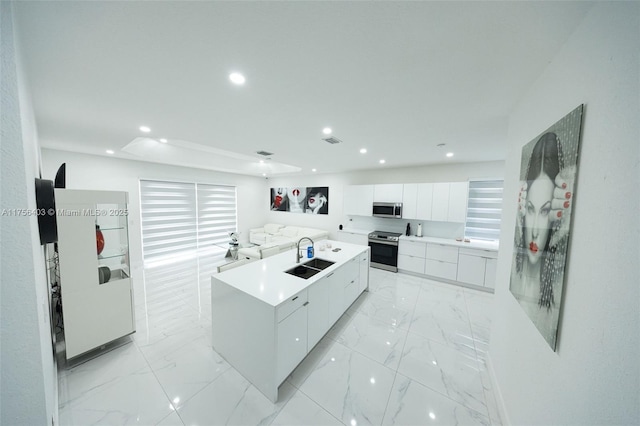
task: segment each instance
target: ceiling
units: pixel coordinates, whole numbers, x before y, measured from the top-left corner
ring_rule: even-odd
[[[21,48],[42,147],[102,155],[110,148],[117,157],[258,175],[311,174],[369,169],[505,159],[508,114],[558,52],[592,5],[588,2],[158,2],[14,2]],[[323,141],[322,129],[328,126],[342,143],[333,145]],[[243,72],[247,83],[238,87],[229,81],[230,72]],[[259,164],[259,149],[274,153]],[[138,131],[141,124],[152,128],[148,135]]]

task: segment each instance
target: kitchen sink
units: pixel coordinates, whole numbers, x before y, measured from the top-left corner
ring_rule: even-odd
[[[284,272],[290,274],[300,278],[307,279],[321,272],[321,269],[299,265]]]
[[[334,264],[336,262],[333,262],[317,258],[315,258],[303,264],[303,265],[308,267],[315,268],[321,270],[323,270]]]
[[[336,262],[333,262],[321,259],[315,258],[295,267],[284,272],[305,279],[307,279],[315,275],[325,269],[334,264]]]

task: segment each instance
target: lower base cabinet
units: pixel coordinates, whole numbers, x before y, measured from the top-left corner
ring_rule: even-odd
[[[284,381],[289,374],[302,360],[306,356],[308,349],[307,341],[308,335],[307,331],[308,327],[308,302],[304,302],[306,303],[277,324],[277,332],[277,381]]]
[[[496,250],[450,246],[445,244],[406,240],[401,239],[399,244],[398,269],[403,271],[430,276],[472,285],[493,289],[495,285],[497,254]]]
[[[477,249],[461,248],[460,250],[457,273],[457,281],[493,289],[495,285],[496,267],[497,261],[496,257],[497,253],[487,250]]]

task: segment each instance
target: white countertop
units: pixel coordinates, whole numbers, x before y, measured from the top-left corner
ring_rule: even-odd
[[[355,234],[367,235],[373,232],[373,230],[360,229],[354,228],[342,228],[344,229],[337,231],[339,232],[343,232]]]
[[[213,275],[213,278],[219,280],[260,300],[271,305],[276,306],[338,268],[352,258],[366,251],[368,247],[330,240],[321,240],[315,244],[315,258],[336,262],[334,264],[315,275],[307,279],[300,278],[286,273],[285,271],[296,266],[296,257],[295,248],[285,252],[263,259],[220,273]],[[311,259],[304,257],[300,259],[301,264]],[[332,244],[330,248],[320,249],[328,243]],[[332,252],[336,248],[342,248],[337,252]]]
[[[456,241],[455,239],[451,239],[431,237],[425,237],[409,236],[401,235],[400,240],[410,241],[430,243],[443,244],[457,247],[497,251],[499,250],[499,246],[498,242],[493,242],[481,240],[471,240],[470,242]]]

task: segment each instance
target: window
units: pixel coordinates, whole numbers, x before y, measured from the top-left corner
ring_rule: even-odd
[[[468,238],[488,240],[499,240],[502,208],[503,180],[479,180],[469,182],[469,189],[467,211],[467,215],[465,227],[465,236]]]
[[[224,251],[229,241],[229,232],[237,231],[236,198],[236,188],[231,186],[147,180],[140,180],[140,187],[143,251],[145,267],[156,264],[195,258],[205,252]]]

